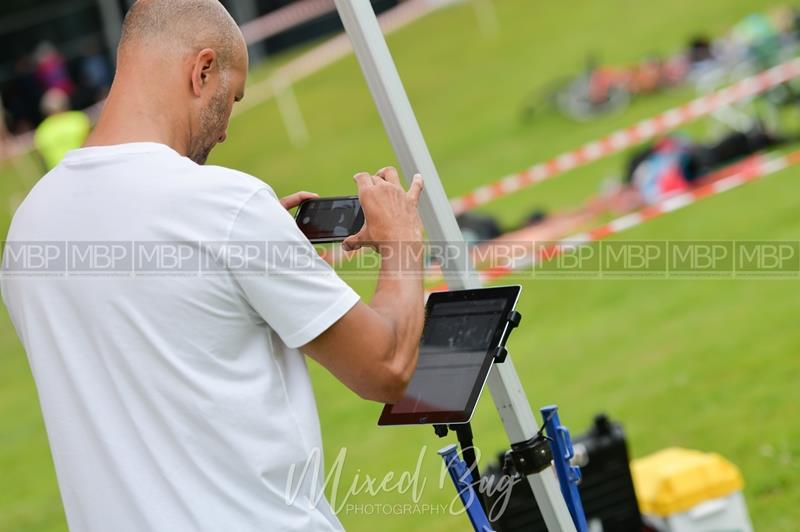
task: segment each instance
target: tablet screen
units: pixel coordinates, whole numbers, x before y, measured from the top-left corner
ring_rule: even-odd
[[[394,405],[387,405],[378,424],[439,423],[455,423],[469,421],[491,366],[493,354],[503,335],[508,315],[515,305],[520,289],[512,286],[431,294],[426,309],[426,318],[420,346],[418,365],[403,399]]]

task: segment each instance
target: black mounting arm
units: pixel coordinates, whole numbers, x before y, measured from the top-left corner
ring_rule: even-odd
[[[521,321],[522,316],[517,310],[512,310],[507,317],[507,322],[508,324],[498,347],[495,349],[494,358],[495,363],[503,363],[507,356],[508,352],[506,348],[506,344],[513,329],[517,328]]]

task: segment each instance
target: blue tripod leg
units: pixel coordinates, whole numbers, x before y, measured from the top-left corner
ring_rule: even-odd
[[[459,458],[456,444],[452,444],[439,450],[438,453],[443,459],[450,475],[455,485],[457,491],[466,509],[467,514],[473,527],[476,532],[492,532],[492,528],[486,515],[479,501],[478,496],[471,483],[472,477],[465,462]]]
[[[574,452],[568,430],[560,424],[560,420],[557,411],[557,407],[553,405],[541,408],[543,418],[553,457],[553,461],[559,481],[561,490],[566,502],[569,511],[578,532],[587,532],[588,528],[580,496],[577,485],[581,477],[580,467],[571,466],[570,462],[574,456]]]

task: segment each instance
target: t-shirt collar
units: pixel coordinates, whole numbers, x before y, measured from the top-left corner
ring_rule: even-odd
[[[64,162],[77,162],[88,159],[114,157],[121,155],[146,153],[161,152],[170,153],[181,156],[174,149],[164,144],[157,142],[132,142],[122,144],[93,146],[75,149],[68,152],[64,158]]]

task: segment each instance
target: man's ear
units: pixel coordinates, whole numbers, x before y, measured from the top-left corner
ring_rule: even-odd
[[[196,54],[192,67],[191,76],[191,86],[194,96],[200,97],[203,89],[208,83],[213,72],[218,69],[217,53],[212,49],[206,48]]]

